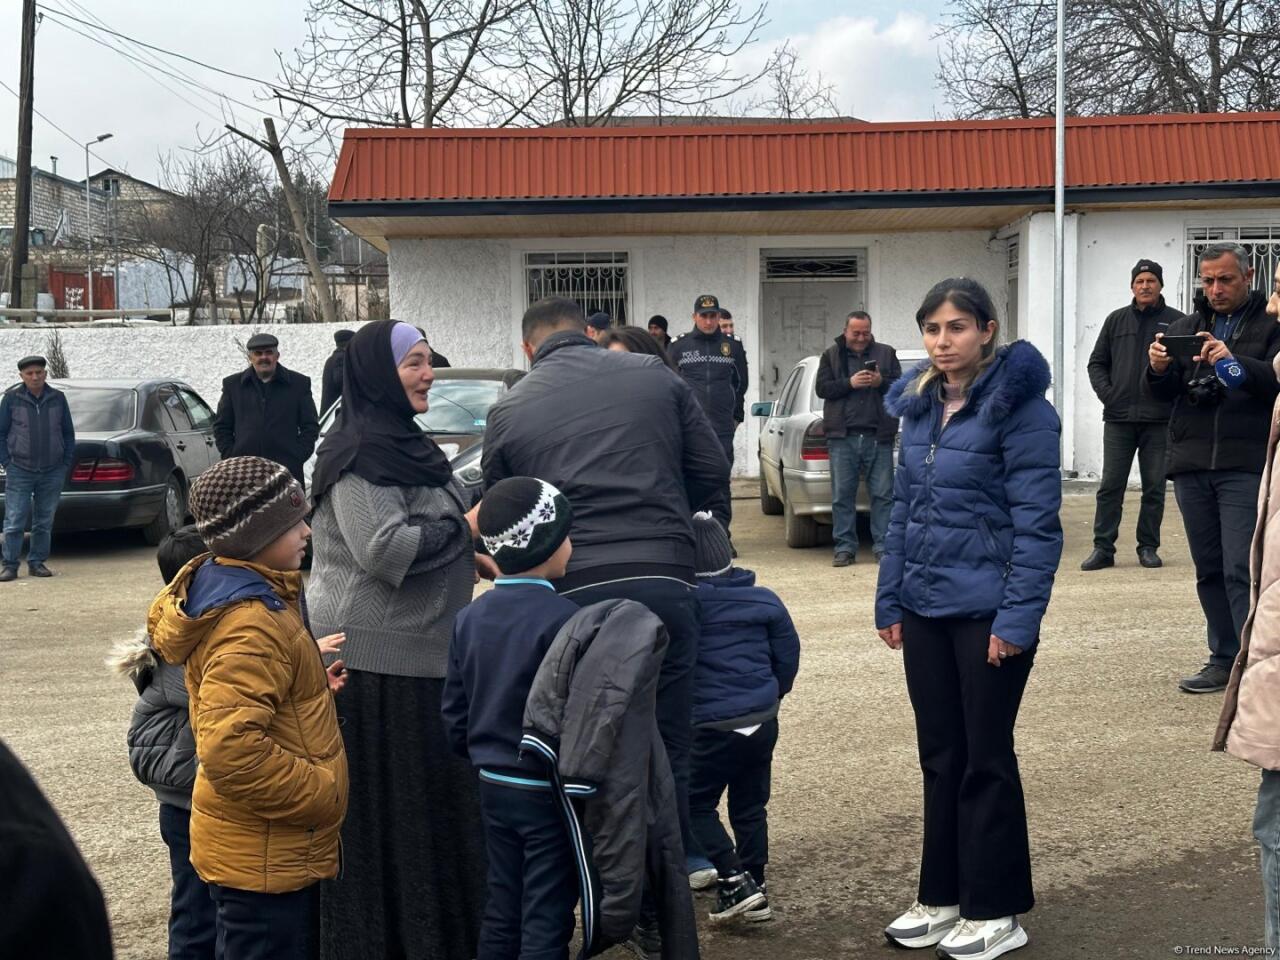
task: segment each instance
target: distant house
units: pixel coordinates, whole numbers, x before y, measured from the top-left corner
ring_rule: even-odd
[[[752,365],[747,398],[787,401],[795,361],[826,348],[853,308],[871,312],[877,338],[900,347],[920,347],[914,312],[932,282],[963,274],[982,281],[997,300],[1004,338],[1025,337],[1053,357],[1053,121],[1013,121],[461,130],[381,129],[347,131],[330,193],[330,216],[389,255],[391,315],[424,327],[444,352],[469,364],[522,365],[518,320],[530,302],[547,295],[567,296],[635,325],[660,312],[670,320],[672,335],[690,327],[694,297],[710,292],[732,311]],[[1085,364],[1104,316],[1130,299],[1130,267],[1143,256],[1163,263],[1170,304],[1190,309],[1197,251],[1213,239],[1238,239],[1253,255],[1259,289],[1266,288],[1280,255],[1280,113],[1260,114],[1081,118],[1068,121],[1065,358],[1054,374],[1063,385],[1064,466],[1090,475],[1101,468],[1101,407],[1090,389]],[[741,470],[755,470],[759,424],[751,419],[739,436]]]
[[[85,181],[66,178],[33,166],[31,173],[30,243],[33,248],[82,242],[89,231],[85,228],[88,221],[94,238],[110,236],[109,194],[91,184],[86,212]],[[7,247],[11,241],[14,222],[16,195],[16,162],[6,157],[0,157],[0,246]]]

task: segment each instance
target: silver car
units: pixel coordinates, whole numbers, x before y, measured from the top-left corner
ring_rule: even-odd
[[[761,509],[765,515],[784,515],[786,544],[794,548],[811,547],[831,542],[832,524],[832,494],[830,462],[822,415],[823,401],[815,392],[820,356],[809,356],[797,363],[784,383],[777,400],[752,404],[752,415],[764,418],[759,443]],[[897,353],[904,370],[926,355],[922,350],[903,351]],[[857,504],[858,512],[867,512],[869,508],[866,485],[860,483]]]

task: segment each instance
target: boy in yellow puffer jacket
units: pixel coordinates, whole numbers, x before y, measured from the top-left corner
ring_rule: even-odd
[[[191,506],[200,533],[211,552],[192,560],[153,603],[147,623],[154,650],[169,663],[183,663],[199,766],[193,791],[190,830],[192,866],[210,887],[224,960],[305,958],[311,885],[339,872],[338,836],[347,807],[347,766],[331,690],[341,686],[341,662],[326,670],[306,621],[300,569],[309,535],[303,490],[286,468],[259,457],[237,457],[217,463],[192,485]]]

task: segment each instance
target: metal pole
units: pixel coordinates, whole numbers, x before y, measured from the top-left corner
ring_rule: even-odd
[[[1054,321],[1053,368],[1054,404],[1060,415],[1064,412],[1065,326],[1065,223],[1065,196],[1064,191],[1065,169],[1065,0],[1057,0],[1056,75],[1055,128],[1054,243]]]
[[[103,134],[84,144],[85,158],[85,197],[86,219],[86,241],[87,257],[86,264],[88,308],[91,312],[94,308],[94,289],[92,263],[92,217],[90,197],[90,184],[89,149],[91,145],[101,142],[112,137],[112,133]]]

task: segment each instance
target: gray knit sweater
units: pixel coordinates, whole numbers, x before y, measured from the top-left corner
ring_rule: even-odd
[[[315,636],[345,631],[346,641],[339,656],[348,668],[389,675],[444,678],[455,615],[471,600],[474,587],[474,557],[460,490],[452,479],[447,486],[407,488],[378,486],[348,472],[323,497],[313,516],[313,567],[306,594],[310,622]]]

